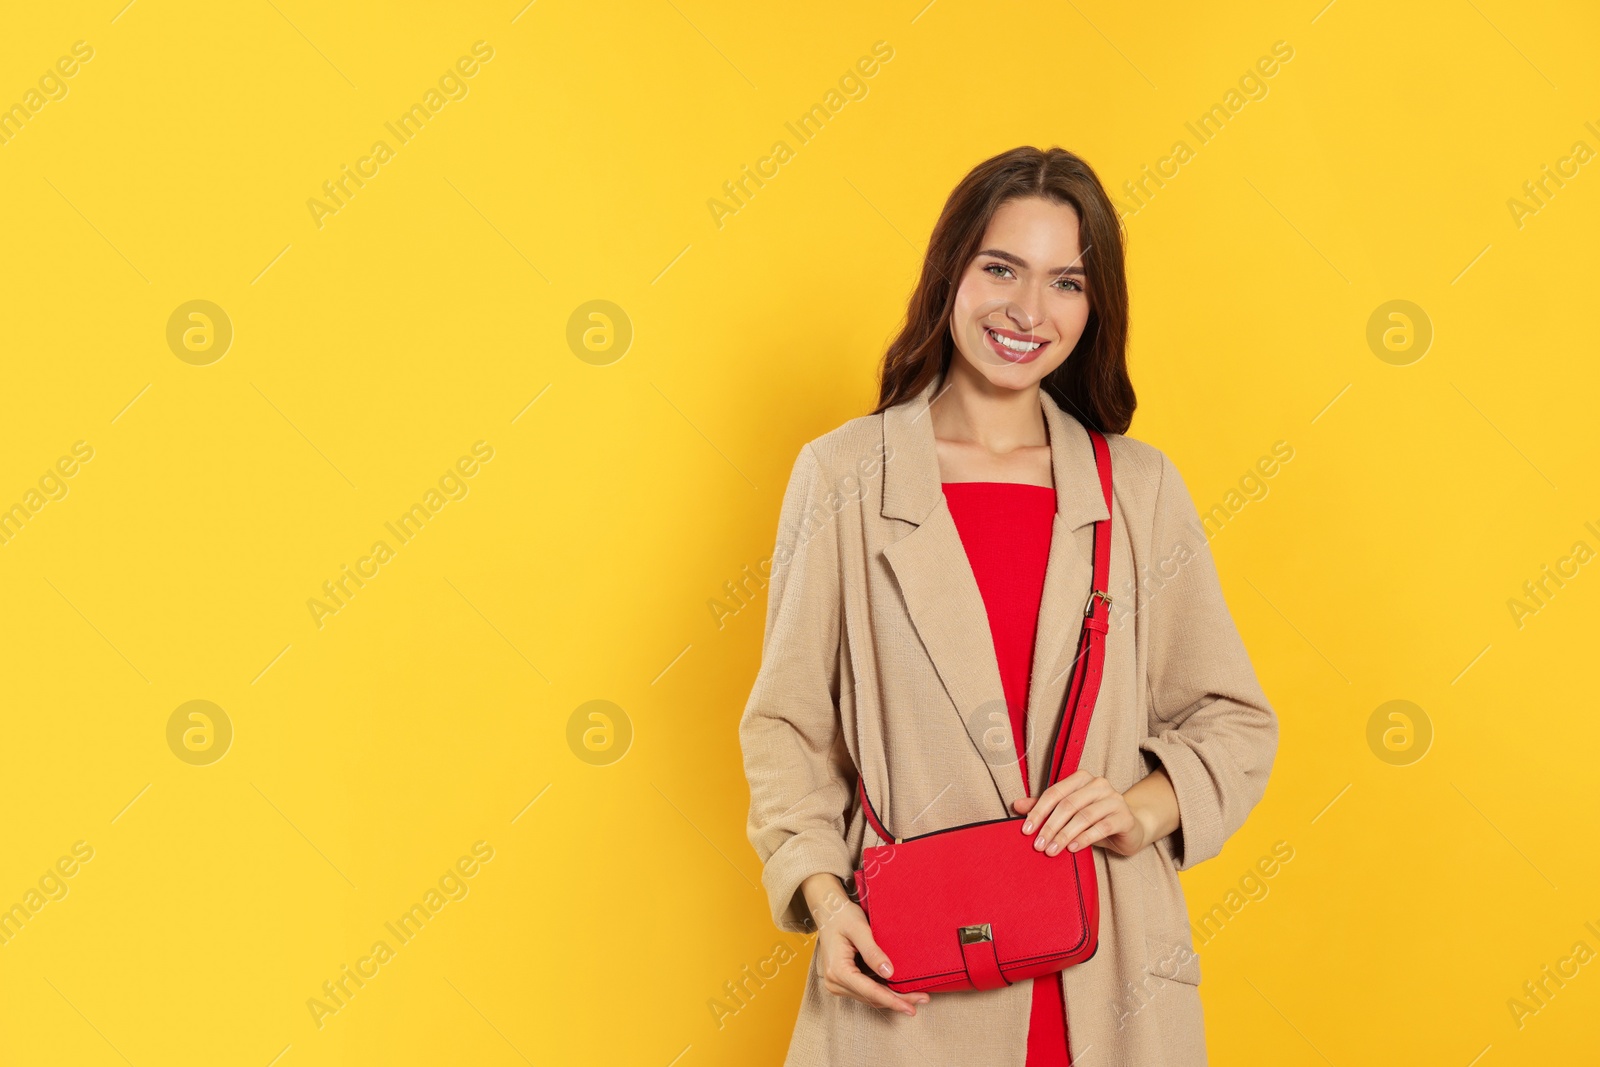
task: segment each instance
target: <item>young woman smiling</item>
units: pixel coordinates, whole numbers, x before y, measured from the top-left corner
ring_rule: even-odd
[[[751,796],[748,829],[778,926],[819,936],[786,1064],[877,1067],[952,1063],[1028,1067],[1071,1063],[1071,1052],[1104,1064],[1201,1065],[1206,1059],[1195,956],[1178,872],[1217,854],[1263,795],[1276,750],[1278,726],[1230,616],[1194,507],[1180,474],[1161,450],[1126,436],[1136,402],[1125,357],[1128,305],[1120,221],[1093,170],[1070,151],[1022,147],[982,162],[954,189],[935,228],[904,327],[884,357],[878,407],[803,446],[782,504],[760,670],[739,726]],[[1092,846],[1100,898],[1099,946],[1093,958],[1054,974],[987,991],[897,994],[879,979],[894,970],[851,891],[864,846],[881,844],[854,801],[858,772],[887,824],[908,835],[1014,815],[1048,857]],[[1112,521],[1110,590],[1122,603],[1106,640],[1104,675],[1078,770],[1043,791],[1029,786],[1045,777],[1088,593],[1094,523]],[[1106,507],[1086,426],[1106,435],[1114,472],[1114,514]],[[1152,592],[1136,578],[1186,544],[1185,565]],[[880,476],[841,501],[840,485],[881,454]]]

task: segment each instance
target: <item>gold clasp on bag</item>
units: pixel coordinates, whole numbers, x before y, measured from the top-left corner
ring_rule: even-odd
[[[1087,600],[1084,614],[1087,616],[1093,613],[1094,600],[1097,596],[1103,598],[1109,612],[1113,598],[1106,592],[1099,590],[1091,590]]]
[[[984,924],[964,926],[959,929],[959,943],[963,945],[985,942],[993,942],[991,924]]]

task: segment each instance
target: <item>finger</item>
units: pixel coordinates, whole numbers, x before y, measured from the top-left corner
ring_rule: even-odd
[[[1063,781],[1050,786],[1038,798],[1030,798],[1030,810],[1023,813],[1028,816],[1024,821],[1021,831],[1025,834],[1033,833],[1041,827],[1061,800],[1069,793],[1071,788]]]
[[[1055,836],[1077,813],[1082,805],[1089,800],[1081,795],[1081,789],[1075,793],[1062,797],[1053,806],[1048,816],[1043,818],[1039,826],[1034,843],[1035,850],[1044,850]]]
[[[1057,852],[1064,849],[1090,828],[1111,820],[1111,830],[1115,833],[1115,821],[1120,813],[1125,810],[1125,805],[1118,795],[1085,804],[1075,816],[1064,824],[1061,829],[1052,836],[1050,843]]]
[[[1115,824],[1109,823],[1124,807],[1116,796],[1090,803],[1083,808],[1058,831],[1048,838],[1046,851],[1051,855],[1057,854],[1090,829],[1103,824],[1108,825],[1108,832],[1116,832]],[[1041,831],[1040,838],[1045,838],[1045,834]]]
[[[853,997],[870,1005],[900,1012],[914,1018],[916,1005],[887,987],[856,970],[854,974],[846,974],[843,978],[843,983]]]
[[[1030,802],[1029,809],[1019,809],[1020,813],[1032,816],[1024,821],[1023,832],[1027,834],[1039,829],[1052,811],[1061,800],[1093,782],[1096,778],[1086,770],[1078,770],[1050,786],[1037,798],[1027,798]]]
[[[1041,850],[1047,850],[1052,841],[1058,838],[1062,832],[1076,821],[1075,833],[1096,821],[1100,816],[1089,817],[1082,814],[1094,804],[1102,804],[1109,800],[1115,806],[1120,796],[1102,797],[1111,787],[1097,781],[1080,788],[1060,802],[1041,828],[1036,838],[1035,847]],[[1063,839],[1060,844],[1064,847],[1067,840]]]
[[[1076,852],[1121,832],[1131,827],[1117,825],[1110,819],[1104,819],[1069,841],[1066,848],[1069,852]]]
[[[1030,810],[1022,812],[1026,817],[1023,821],[1021,829],[1024,835],[1032,834],[1042,826],[1043,822],[1047,819],[1055,804],[1057,798],[1051,797],[1048,791],[1037,798],[1031,798]]]
[[[927,1003],[929,998],[925,993],[899,995],[856,968],[853,953],[841,969],[840,981],[851,989],[852,994],[871,993],[870,997],[857,996],[869,1003],[914,1015],[914,1003]],[[844,931],[846,938],[867,965],[887,978],[892,975],[892,962],[876,943],[869,924],[864,920]]]
[[[846,937],[854,946],[870,969],[886,978],[891,977],[893,972],[892,962],[876,943],[871,933],[870,925],[864,920],[844,931]]]
[[[1096,776],[1084,769],[1079,769],[1057,781],[1050,787],[1061,789],[1065,792],[1069,793],[1093,781]]]

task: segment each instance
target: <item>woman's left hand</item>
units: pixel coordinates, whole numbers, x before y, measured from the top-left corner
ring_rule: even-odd
[[[1025,816],[1023,834],[1035,834],[1034,847],[1054,856],[1066,851],[1074,851],[1098,843],[1120,855],[1133,855],[1150,842],[1148,827],[1129,805],[1124,794],[1115,790],[1105,778],[1080,769],[1046,789],[1039,797],[1025,797],[1012,804],[1018,814]]]

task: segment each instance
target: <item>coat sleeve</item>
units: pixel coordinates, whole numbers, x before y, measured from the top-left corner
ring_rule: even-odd
[[[1173,783],[1180,811],[1180,828],[1157,843],[1181,871],[1216,855],[1263,796],[1277,747],[1279,723],[1261,688],[1224,598],[1215,565],[1195,506],[1177,469],[1163,452],[1149,559],[1151,593],[1139,609],[1148,613],[1148,678],[1150,701],[1147,737],[1139,746],[1151,771],[1159,761]]]
[[[750,794],[747,835],[764,866],[762,875],[773,920],[782,931],[807,932],[814,926],[799,888],[805,877],[831,871],[849,886],[855,864],[844,836],[857,774],[843,738],[839,705],[842,594],[837,520],[817,456],[808,444],[796,458],[782,505],[771,574],[760,668],[738,727]]]

